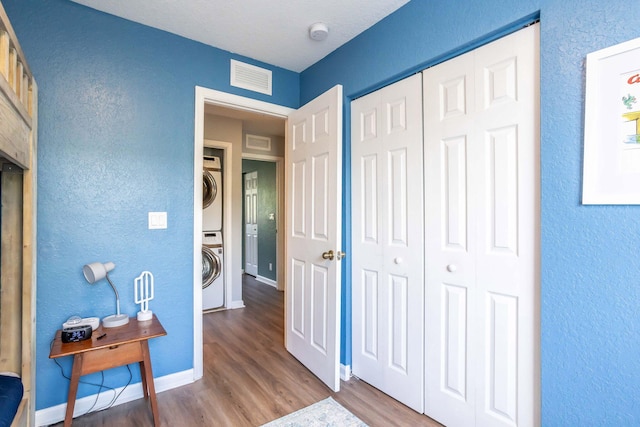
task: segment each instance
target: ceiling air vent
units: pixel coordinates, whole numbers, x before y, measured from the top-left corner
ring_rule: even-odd
[[[234,60],[231,60],[231,86],[237,87],[250,90],[269,95],[272,95],[272,71]]]

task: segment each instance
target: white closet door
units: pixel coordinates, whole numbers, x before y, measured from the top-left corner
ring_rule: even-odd
[[[425,235],[425,293],[425,414],[449,426],[474,426],[475,389],[472,381],[477,377],[476,371],[479,363],[476,359],[470,359],[469,341],[474,331],[473,319],[469,319],[469,305],[476,299],[475,278],[475,253],[477,249],[477,240],[472,224],[475,220],[473,202],[472,177],[468,176],[479,159],[469,152],[470,141],[473,137],[473,124],[472,112],[475,102],[475,84],[472,52],[423,72],[425,122]]]
[[[353,374],[421,413],[424,401],[423,318],[423,228],[422,103],[421,76],[418,74],[351,102],[352,136],[351,140],[352,168],[353,226],[352,231],[353,265]]]
[[[258,227],[257,218],[258,178],[258,172],[256,171],[245,174],[245,272],[256,277],[258,273]]]
[[[425,179],[426,209],[426,267],[425,344],[426,380],[425,413],[448,426],[531,426],[539,424],[539,345],[538,285],[539,279],[539,118],[538,25],[534,25],[455,59],[424,71]]]

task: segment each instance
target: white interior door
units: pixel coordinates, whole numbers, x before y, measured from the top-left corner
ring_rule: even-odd
[[[423,412],[424,397],[423,320],[424,287],[423,212],[422,75],[417,74],[351,102],[352,122],[351,132],[353,225],[352,230],[353,374],[419,412]]]
[[[340,277],[341,208],[342,134],[342,86],[338,85],[313,100],[289,116],[287,127],[286,159],[286,236],[285,344],[288,351],[292,354],[334,391],[339,391],[340,315],[341,282]]]
[[[245,264],[245,272],[256,277],[258,273],[258,235],[257,212],[258,188],[258,172],[256,171],[245,174]]]
[[[539,426],[539,309],[538,304],[539,260],[539,72],[538,25],[534,25],[462,56],[424,71],[425,183],[426,205],[426,301],[425,342],[426,380],[425,413],[448,426]]]

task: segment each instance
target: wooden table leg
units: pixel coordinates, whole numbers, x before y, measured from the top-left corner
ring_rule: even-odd
[[[148,345],[148,340],[141,341],[143,360],[140,364],[141,370],[141,376],[145,378],[149,394],[149,398],[151,405],[154,422],[154,426],[159,426],[160,424],[159,414],[156,397],[154,382]]]
[[[73,415],[78,387],[79,381],[81,375],[83,362],[83,354],[79,353],[74,356],[73,364],[68,395],[66,411],[64,423],[64,427],[69,427],[72,425]]]
[[[147,381],[146,374],[144,367],[144,363],[142,360],[140,363],[139,361],[139,366],[141,378],[144,399],[146,400],[149,396]]]

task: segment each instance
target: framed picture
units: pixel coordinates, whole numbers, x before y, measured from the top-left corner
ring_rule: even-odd
[[[588,54],[586,60],[586,88],[585,111],[583,188],[582,204],[640,204],[640,37],[630,41]]]

